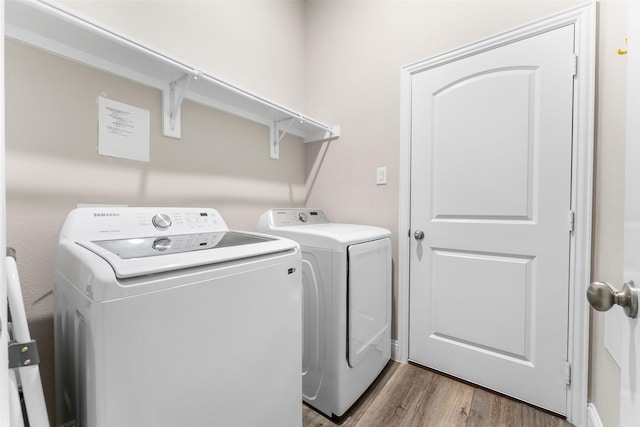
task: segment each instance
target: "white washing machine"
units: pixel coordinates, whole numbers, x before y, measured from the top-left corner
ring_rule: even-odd
[[[58,426],[98,427],[253,426],[301,426],[301,256],[299,246],[291,240],[258,234],[229,231],[221,216],[213,209],[179,208],[92,208],[78,208],[69,214],[62,228],[55,260],[54,314],[56,380],[56,417]]]
[[[303,315],[303,347],[302,356],[303,400],[329,417],[340,417],[350,408],[379,375],[390,359],[391,343],[390,337],[391,319],[391,234],[388,230],[372,226],[330,223],[322,211],[315,209],[272,209],[262,214],[257,227],[259,231],[292,239],[300,244],[302,251]]]

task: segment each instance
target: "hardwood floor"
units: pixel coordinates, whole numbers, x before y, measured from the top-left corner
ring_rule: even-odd
[[[347,414],[337,421],[328,419],[306,405],[303,405],[303,427],[333,426],[356,427],[406,427],[413,426],[445,427],[453,426],[486,427],[567,427],[572,425],[563,419],[530,406],[459,381],[415,365],[391,362],[376,381]]]

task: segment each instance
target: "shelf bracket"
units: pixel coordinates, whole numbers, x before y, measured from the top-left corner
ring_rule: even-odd
[[[329,128],[325,130],[320,130],[314,133],[309,133],[307,137],[303,141],[304,143],[317,142],[324,142],[336,140],[340,137],[340,127],[336,125]]]
[[[181,106],[185,95],[191,81],[198,78],[199,73],[195,72],[193,75],[186,73],[179,78],[169,84],[163,91],[163,132],[164,136],[172,137],[177,139],[181,138]]]
[[[288,132],[289,129],[296,119],[295,117],[284,119],[274,122],[270,127],[270,159],[279,159],[279,147],[280,143],[284,137]]]

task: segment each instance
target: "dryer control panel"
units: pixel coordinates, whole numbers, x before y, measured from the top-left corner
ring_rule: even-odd
[[[281,227],[301,225],[306,225],[325,224],[329,222],[322,210],[316,209],[301,209],[294,208],[290,209],[273,209],[268,212],[270,216],[270,222],[276,227]]]

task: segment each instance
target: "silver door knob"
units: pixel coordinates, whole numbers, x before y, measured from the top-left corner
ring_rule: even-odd
[[[622,291],[618,292],[613,286],[606,282],[595,282],[591,283],[587,290],[587,299],[594,309],[601,311],[607,311],[615,304],[619,305],[623,308],[626,315],[631,318],[636,318],[638,311],[638,295],[639,291],[632,280],[623,284]]]
[[[423,231],[421,230],[416,230],[414,233],[414,237],[416,240],[420,240],[424,239],[425,235]]]

